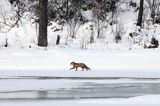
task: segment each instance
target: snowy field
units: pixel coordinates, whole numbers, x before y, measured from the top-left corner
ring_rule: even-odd
[[[102,50],[98,51],[94,50],[80,50],[68,49],[50,48],[45,50],[39,49],[29,49],[19,50],[21,49],[15,50],[4,50],[2,49],[0,53],[0,68],[1,74],[0,72],[1,77],[6,75],[15,76],[19,75],[20,76],[25,76],[25,75],[29,76],[33,74],[34,75],[59,76],[64,77],[143,77],[141,78],[150,77],[160,77],[160,72],[159,74],[160,67],[159,63],[160,58],[159,49],[147,50],[141,50],[143,49],[137,50],[106,50],[102,51]],[[80,62],[82,62],[89,66],[92,69],[89,71],[84,71],[82,72],[80,68],[77,72],[73,70],[68,70],[73,66],[69,66],[71,61]]]
[[[130,8],[126,5],[121,5],[118,9],[117,20],[116,18],[114,26],[107,24],[107,28],[102,31],[102,38],[97,38],[95,27],[95,41],[92,45],[87,43],[91,35],[90,25],[95,25],[91,22],[84,24],[78,31],[75,39],[70,38],[67,27],[65,25],[62,31],[55,32],[53,28],[62,28],[53,21],[53,25],[48,27],[48,47],[44,48],[36,47],[38,35],[37,25],[33,24],[24,14],[25,19],[22,18],[18,26],[14,28],[8,33],[0,33],[0,106],[132,106],[160,106],[160,49],[144,49],[144,45],[150,45],[151,38],[154,37],[160,41],[160,25],[158,24],[153,25],[147,22],[150,18],[148,11],[145,10],[145,20],[147,25],[144,24],[144,29],[140,30],[134,25],[137,21],[138,12],[136,8]],[[1,22],[5,15],[6,17],[13,15],[11,6],[4,0],[0,0],[0,4],[1,14],[4,13],[1,17]],[[68,70],[71,68],[70,63],[72,61],[84,63],[92,69],[88,71],[82,71],[79,68],[78,71]],[[121,34],[122,40],[117,44],[115,42],[115,37],[117,29]],[[59,46],[55,46],[57,34],[61,36],[60,44]],[[89,11],[83,13],[87,18],[92,17]],[[137,33],[139,36],[130,37],[132,33]],[[86,46],[86,50],[83,50],[79,47]],[[2,32],[8,29],[5,26]],[[3,47],[7,45],[7,47]]]
[[[160,104],[159,97],[160,99],[160,72],[159,74],[160,67],[159,62],[160,58],[159,49],[147,50],[103,50],[79,50],[60,48],[51,48],[39,49],[37,48],[33,50],[31,49],[26,49],[8,50],[2,49],[0,53],[0,95],[0,106],[23,106],[27,105],[34,106],[51,106],[55,105],[62,106],[66,105],[69,106],[104,106],[108,105],[115,106],[128,106],[132,105],[137,106],[152,106]],[[69,70],[71,61],[79,62],[83,62],[87,64],[91,69],[90,71],[81,71],[81,68],[77,71]]]
[[[160,105],[159,100],[160,96],[155,96],[149,95],[151,96],[144,96],[138,97],[127,99],[106,99],[108,100],[104,99],[90,100],[69,100],[61,101],[63,100],[58,101],[53,100],[45,101],[19,101],[21,102],[13,101],[2,101],[0,102],[1,106],[54,106],[52,105],[61,106],[158,106]]]

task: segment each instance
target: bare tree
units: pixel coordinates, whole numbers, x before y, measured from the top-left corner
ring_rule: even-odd
[[[24,1],[20,0],[10,0],[6,1],[3,1],[3,3],[11,3],[9,4],[8,5],[12,4],[11,5],[11,8],[7,10],[7,13],[4,9],[3,11],[4,8],[0,8],[0,19],[1,17],[0,24],[1,31],[2,33],[6,33],[8,32],[13,28],[16,26],[18,26],[19,20],[20,22],[21,17],[23,17],[24,12],[28,10],[25,9],[25,5],[26,6]],[[4,31],[3,29],[4,27]]]
[[[150,14],[150,15],[152,19],[153,25],[156,21],[156,16],[158,16],[160,12],[159,9],[160,9],[159,4],[160,6],[160,1],[158,0],[146,0],[149,6]]]
[[[46,47],[48,45],[47,36],[47,26],[48,22],[47,13],[47,8],[48,0],[39,0],[39,33],[38,42],[38,46]]]
[[[95,25],[94,25],[97,31],[96,30],[96,34],[97,38],[103,37],[102,35],[102,31],[106,28],[109,22],[110,21],[114,21],[114,17],[116,12],[116,8],[117,10],[119,0],[95,0],[93,3],[93,10],[92,8],[93,16],[93,20]],[[111,17],[110,15],[109,13],[111,13]]]

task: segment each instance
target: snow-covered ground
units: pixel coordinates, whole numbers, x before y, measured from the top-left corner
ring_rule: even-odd
[[[120,77],[160,77],[160,72],[159,74],[160,67],[159,63],[160,59],[159,49],[147,50],[141,50],[143,49],[137,50],[103,50],[105,51],[99,50],[86,50],[58,48],[48,48],[46,49],[30,49],[4,50],[2,49],[0,53],[0,71],[1,71],[0,75],[25,75],[30,75],[34,72],[34,75],[42,75],[70,77],[74,76],[83,77],[115,77],[113,76]],[[82,72],[80,68],[76,73],[74,70],[68,70],[73,66],[69,66],[71,61],[80,62],[82,62],[88,65],[91,69],[90,71],[84,71]]]
[[[88,100],[71,100],[63,101],[65,100],[61,101],[62,100],[58,101],[51,100],[47,101],[23,101],[19,102],[13,101],[1,101],[0,104],[2,106],[54,106],[52,105],[57,106],[159,106],[160,104],[159,100],[160,96],[154,96],[151,95],[147,96],[142,96],[133,98],[125,99],[110,99],[106,100],[106,99]]]
[[[151,93],[134,97],[126,98],[85,99],[75,100],[6,100],[1,100],[1,98],[9,97],[11,98],[18,97],[20,98],[24,96],[23,91],[28,90],[32,92],[25,93],[25,97],[29,98],[31,95],[33,99],[38,93],[34,95],[31,90],[43,90],[64,88],[65,89],[70,89],[79,86],[79,84],[86,83],[109,84],[117,84],[157,84],[156,88],[153,89],[159,90],[160,79],[160,49],[143,49],[144,43],[149,42],[154,35],[159,41],[159,33],[160,25],[150,25],[145,27],[140,34],[141,35],[134,38],[129,38],[129,33],[136,32],[137,28],[134,26],[137,20],[137,16],[138,12],[135,12],[135,8],[126,9],[128,8],[126,6],[122,7],[121,7],[123,11],[120,11],[118,18],[119,23],[124,32],[122,35],[122,39],[119,44],[115,44],[114,35],[112,31],[113,26],[108,26],[106,30],[103,32],[105,36],[104,39],[97,39],[96,37],[94,44],[87,44],[87,41],[85,42],[87,45],[87,50],[80,49],[80,46],[82,46],[83,41],[87,40],[90,35],[91,33],[88,29],[89,25],[93,23],[88,23],[82,26],[77,33],[77,38],[75,39],[68,38],[68,45],[64,44],[66,40],[67,33],[67,29],[65,29],[61,32],[55,32],[51,29],[54,25],[58,27],[58,25],[54,23],[53,26],[48,27],[48,44],[49,44],[47,48],[40,48],[36,46],[37,42],[37,33],[36,26],[27,20],[22,19],[20,24],[18,28],[13,28],[10,32],[6,33],[0,33],[0,102],[0,106],[51,106],[55,105],[62,106],[107,106],[105,105],[112,106],[128,106],[133,105],[135,106],[160,105],[160,100],[159,102],[160,95],[158,94],[156,95]],[[81,71],[81,68],[77,71],[69,70],[72,66],[70,66],[70,61],[82,62],[89,66],[92,69],[88,71]],[[10,5],[4,4],[5,0],[1,0],[0,6],[7,17],[11,14],[10,9],[11,11]],[[60,46],[55,46],[57,34],[61,36]],[[8,44],[7,48],[4,47],[6,40]],[[33,78],[38,78],[42,80],[37,81]],[[148,89],[149,85],[144,87],[144,89]],[[12,93],[8,93],[10,94],[2,93],[8,91]],[[20,94],[13,93],[15,91],[20,92]],[[154,92],[152,88],[148,91]],[[139,43],[135,44],[133,43],[138,41]],[[48,78],[52,80],[44,80]],[[89,13],[83,13],[86,15]],[[141,41],[142,37],[144,39]],[[63,80],[56,80],[61,79]]]
[[[159,62],[160,58],[159,49],[147,50],[138,49],[134,50],[87,50],[72,49],[60,48],[35,48],[33,49],[13,49],[9,50],[2,49],[0,53],[0,79],[1,77],[0,85],[2,85],[1,90],[1,98],[3,98],[7,95],[2,93],[5,91],[17,91],[21,94],[12,93],[7,96],[11,98],[16,96],[17,98],[23,96],[23,90],[41,90],[63,88],[68,89],[77,86],[83,82],[98,83],[102,84],[106,82],[109,84],[117,84],[117,86],[122,83],[126,84],[131,83],[131,84],[138,83],[142,84],[146,83],[150,84],[154,83],[157,85],[156,89],[159,90],[159,82],[158,78],[160,78],[160,67]],[[91,99],[69,100],[28,100],[19,100],[1,100],[0,105],[5,106],[23,106],[27,105],[46,106],[56,105],[63,106],[63,105],[72,106],[76,105],[79,106],[95,106],[112,105],[119,106],[124,105],[128,106],[133,105],[137,106],[148,105],[159,105],[159,95],[151,94],[145,94],[145,95],[127,98],[121,98],[99,99]],[[81,71],[81,68],[77,71],[69,70],[71,61],[82,62],[86,63],[92,70],[86,71]],[[44,78],[54,79],[49,81],[45,80],[40,80],[37,84],[32,77],[46,79]],[[33,99],[36,95],[32,95],[32,91],[27,93],[26,93],[25,97],[30,97],[30,95]],[[53,77],[60,78],[64,77],[64,80],[57,80]],[[105,79],[110,78],[110,80],[102,81],[104,80],[99,80],[100,78]],[[21,80],[24,78],[31,78],[27,80]],[[119,77],[121,79],[114,80]],[[83,78],[81,79],[75,79],[77,78]],[[145,79],[149,77],[151,79]],[[60,84],[63,82],[65,84]],[[92,80],[95,78],[96,80]]]

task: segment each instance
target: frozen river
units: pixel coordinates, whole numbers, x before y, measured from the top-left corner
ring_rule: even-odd
[[[4,78],[4,77],[0,79],[0,100],[14,100],[18,101],[23,100],[69,100],[90,99],[101,99],[120,98],[127,98],[139,96],[152,95],[160,95],[160,79],[158,78],[140,78],[118,77],[65,77],[33,76],[15,76],[13,77],[8,77]]]

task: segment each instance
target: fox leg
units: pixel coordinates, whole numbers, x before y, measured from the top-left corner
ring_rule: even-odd
[[[72,67],[71,69],[70,67],[70,70],[75,68],[76,67]]]
[[[84,71],[84,68],[82,68],[82,71]]]
[[[77,71],[77,66],[76,69],[75,71]]]

